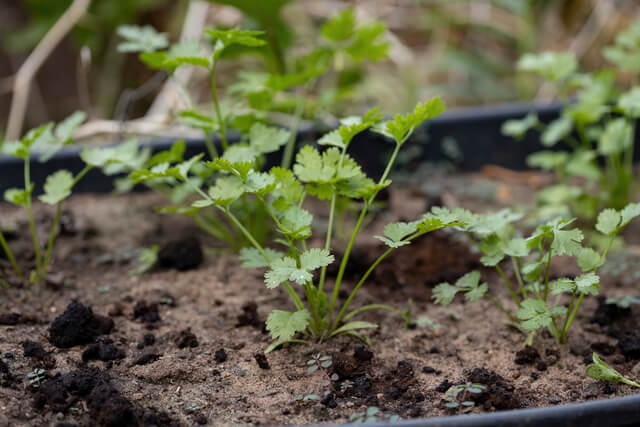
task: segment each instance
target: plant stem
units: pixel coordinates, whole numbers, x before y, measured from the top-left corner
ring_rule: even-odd
[[[572,311],[576,295],[575,289],[572,293],[572,294],[570,302],[568,306],[567,312],[565,316],[565,319],[562,326],[562,332],[564,333],[566,330],[568,321],[570,314]]]
[[[519,323],[519,320],[501,304],[497,299],[492,296],[488,294],[487,293],[487,298],[499,309],[505,314],[515,323]]]
[[[331,248],[332,231],[334,219],[336,203],[336,194],[335,190],[331,198],[330,207],[329,219],[325,243],[325,248],[328,252]],[[321,270],[318,288],[319,291],[322,291],[325,283],[327,266],[323,266]]]
[[[519,291],[523,291],[524,289],[524,284],[521,275],[519,266],[517,260],[518,262],[517,257],[511,257],[511,259],[516,278],[519,286]]]
[[[566,325],[561,332],[561,336],[560,339],[561,343],[565,343],[567,338],[567,334],[575,318],[580,307],[582,301],[584,297],[584,294],[580,294],[573,310],[571,313],[570,317],[568,318],[568,322],[566,322]]]
[[[215,61],[210,72],[211,87],[211,91],[214,103],[217,118],[219,127],[221,141],[224,153],[228,148],[228,144],[226,136],[226,125],[223,119],[219,103],[215,78]]]
[[[61,203],[58,203],[56,207],[56,211],[50,232],[49,238],[42,268],[43,279],[46,275],[47,271],[50,260],[57,229],[61,213]]]
[[[271,261],[269,256],[263,248],[253,237],[246,229],[237,218],[233,215],[228,207],[224,211],[231,220],[241,231],[245,236],[251,243],[261,254],[267,262]],[[304,309],[304,304],[291,286],[288,282],[284,282],[283,285],[285,289],[293,301],[298,310]]]
[[[520,307],[520,302],[510,282],[499,265],[496,265],[495,268],[498,272],[507,286],[511,295],[512,298],[516,304],[519,309]]]
[[[28,193],[26,200],[26,205],[28,216],[30,231],[31,231],[36,261],[36,274],[39,280],[41,273],[41,258],[40,247],[35,226],[31,200],[31,194],[32,188],[30,178],[30,159],[27,157],[24,164],[24,179],[25,189]]]
[[[378,192],[375,192],[369,199],[365,201],[363,208],[353,231],[349,242],[342,259],[334,286],[329,312],[329,318],[332,318],[335,309],[335,305],[338,295],[342,279],[345,271],[349,256],[365,217],[371,203],[375,198]],[[378,183],[380,184],[385,181],[398,154],[401,144],[397,143],[385,170]]]
[[[549,246],[547,260],[546,264],[545,279],[544,301],[545,302],[547,302],[548,295],[549,289],[549,280],[550,268],[552,253],[552,248],[551,246],[553,242],[553,238],[549,244]]]
[[[358,314],[368,310],[377,309],[386,310],[406,318],[406,311],[399,309],[389,305],[381,304],[368,304],[370,305],[365,305],[358,308],[345,315],[342,319],[346,322],[349,319],[357,315]]]
[[[9,261],[19,278],[25,278],[20,268],[17,263],[12,251],[10,249],[1,230],[0,231],[0,244]]]
[[[204,138],[207,149],[212,160],[213,160],[219,157],[216,147],[212,140],[211,135],[209,132],[204,132]]]

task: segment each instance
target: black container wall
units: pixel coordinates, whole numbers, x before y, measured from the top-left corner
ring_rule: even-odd
[[[500,130],[504,121],[523,117],[530,112],[536,112],[542,121],[547,122],[558,116],[561,106],[507,105],[503,106],[462,110],[445,113],[417,131],[414,143],[424,143],[421,160],[435,162],[448,159],[441,148],[441,142],[448,138],[456,142],[462,154],[457,164],[459,169],[465,171],[477,170],[488,163],[515,169],[526,169],[526,155],[541,149],[537,133],[528,133],[522,141],[516,141],[501,134]],[[476,415],[469,415],[402,421],[393,424],[379,423],[366,425],[374,427],[529,427],[537,426],[550,427],[625,427],[640,426],[640,395],[537,409],[526,409]],[[369,175],[376,176],[380,174],[385,163],[385,153],[389,153],[394,146],[378,134],[363,133],[352,143],[350,152],[358,160]],[[63,168],[77,173],[84,167],[77,148],[69,148],[62,151],[49,161],[43,164],[34,159],[32,169],[32,179],[35,184],[35,191],[40,192],[47,175]],[[7,188],[24,186],[22,161],[12,158],[0,156],[0,197]],[[106,176],[97,171],[92,171],[75,187],[74,192],[106,193],[113,189],[113,177]],[[205,151],[204,142],[200,140],[188,140],[185,158]],[[155,152],[168,149],[174,141],[163,139],[146,144]],[[318,134],[311,129],[300,133],[299,142],[313,141]],[[279,157],[277,153],[267,160],[275,165]]]
[[[504,121],[525,116],[529,112],[536,112],[542,121],[548,121],[558,116],[561,107],[556,104],[548,106],[511,105],[470,109],[448,112],[432,120],[426,125],[416,131],[412,143],[422,144],[422,160],[435,162],[448,159],[441,148],[442,141],[448,138],[455,141],[463,155],[456,165],[462,170],[475,170],[487,164],[494,164],[514,169],[522,169],[526,167],[525,160],[527,155],[539,149],[540,145],[536,134],[530,133],[521,141],[516,141],[501,134],[500,129]],[[380,135],[370,132],[365,132],[356,137],[350,147],[350,153],[362,164],[365,171],[372,176],[381,175],[385,162],[385,154],[389,154],[393,147],[392,143]],[[80,149],[75,147],[64,149],[46,163],[40,163],[34,158],[31,176],[36,193],[40,193],[46,177],[57,170],[66,169],[74,173],[78,172],[85,166],[78,156]],[[23,188],[23,165],[21,160],[0,155],[0,196],[9,188]],[[74,189],[74,193],[93,192],[101,193],[111,191],[113,178],[105,176],[96,170],[92,170]],[[186,158],[206,151],[202,140],[187,140]],[[154,152],[168,149],[175,140],[159,139],[142,145],[151,147]],[[299,142],[312,141],[319,134],[313,130],[306,130],[300,133]],[[280,155],[276,154],[268,158],[276,165]]]

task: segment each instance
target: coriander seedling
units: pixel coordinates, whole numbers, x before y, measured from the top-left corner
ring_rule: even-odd
[[[442,221],[458,220],[465,223],[454,228],[464,233],[482,255],[480,261],[484,266],[495,268],[506,286],[516,309],[515,314],[489,293],[488,283],[481,283],[481,274],[476,271],[464,275],[455,284],[441,283],[434,289],[433,298],[437,304],[449,305],[458,293],[464,294],[466,300],[471,302],[486,297],[514,323],[526,331],[533,331],[546,327],[560,343],[566,343],[569,330],[586,295],[598,295],[601,280],[596,272],[604,263],[613,243],[623,228],[634,218],[640,215],[640,204],[629,204],[623,210],[605,209],[600,213],[595,227],[609,242],[603,254],[582,245],[584,234],[579,228],[572,228],[575,219],[557,218],[537,227],[527,238],[521,237],[515,233],[513,225],[521,216],[508,210],[482,215],[475,214],[460,208],[453,209],[435,208],[431,212]],[[550,269],[553,259],[560,256],[572,256],[583,273],[575,277],[566,277],[550,280]],[[510,261],[516,281],[510,281],[500,265],[505,261]],[[550,299],[551,295],[570,294],[570,300],[567,306],[558,305],[558,299]]]
[[[45,369],[37,368],[27,374],[27,377],[29,381],[29,385],[34,388],[39,388],[40,384],[46,379],[46,373]]]
[[[466,382],[466,383],[457,385],[447,391],[445,395],[445,402],[444,406],[449,409],[457,409],[461,407],[471,407],[475,405],[473,398],[473,394],[479,394],[486,390],[486,386],[476,383]]]
[[[614,382],[617,382],[629,385],[633,387],[640,388],[640,384],[626,378],[613,368],[600,359],[597,353],[594,352],[592,356],[593,363],[588,366],[586,372],[587,376],[595,379]]]

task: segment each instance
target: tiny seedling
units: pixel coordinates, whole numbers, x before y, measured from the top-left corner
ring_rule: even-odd
[[[388,414],[382,411],[378,407],[372,406],[368,407],[363,411],[352,414],[349,418],[349,423],[360,424],[372,423],[381,422],[395,422],[400,421],[401,418],[397,415],[393,414]]]
[[[485,385],[475,383],[467,382],[466,383],[457,385],[447,391],[445,395],[445,402],[444,406],[449,409],[457,409],[461,407],[471,407],[475,405],[473,398],[473,394],[480,394],[486,389]]]
[[[613,243],[622,229],[633,219],[640,214],[640,204],[629,204],[623,210],[605,209],[600,213],[595,228],[609,241],[603,254],[582,245],[584,234],[579,228],[570,228],[575,219],[557,218],[539,226],[526,239],[517,235],[512,224],[522,216],[507,209],[481,216],[459,208],[451,211],[443,208],[433,208],[433,214],[442,221],[457,220],[465,224],[454,227],[463,232],[482,255],[480,261],[484,266],[495,268],[504,282],[517,309],[515,313],[511,311],[489,293],[488,283],[481,283],[481,274],[477,271],[467,273],[454,284],[442,283],[434,289],[433,298],[437,304],[449,305],[458,293],[462,293],[467,301],[476,301],[485,297],[509,317],[511,321],[527,333],[542,328],[547,328],[559,343],[564,343],[585,295],[598,295],[600,279],[596,272],[604,263]],[[577,276],[550,280],[550,267],[554,258],[561,256],[574,257],[583,274]],[[516,278],[515,283],[508,279],[500,264],[509,259]],[[550,295],[559,295],[564,293],[571,295],[568,306],[559,305],[558,299],[551,299]]]
[[[46,379],[46,373],[45,369],[37,368],[27,374],[27,377],[29,381],[29,385],[34,388],[39,388],[40,384]]]
[[[606,304],[614,304],[621,308],[629,308],[633,304],[640,304],[640,298],[635,296],[614,296],[612,297],[607,297],[605,301]]]
[[[586,372],[587,376],[595,379],[626,384],[633,387],[640,388],[640,384],[626,378],[612,367],[601,360],[597,353],[594,352],[592,356],[593,363],[588,366]]]
[[[128,273],[131,275],[140,275],[148,271],[156,264],[158,256],[157,256],[159,248],[158,245],[153,245],[148,248],[144,248],[138,251],[136,259],[137,266]]]

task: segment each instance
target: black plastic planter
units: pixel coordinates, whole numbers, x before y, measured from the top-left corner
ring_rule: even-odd
[[[425,143],[421,160],[435,162],[448,159],[441,147],[441,142],[447,138],[455,140],[462,154],[456,163],[459,169],[465,171],[475,170],[487,164],[493,164],[514,169],[524,169],[526,156],[541,148],[536,134],[527,134],[523,141],[517,142],[501,134],[500,129],[505,120],[520,118],[531,112],[536,112],[542,121],[550,121],[559,114],[560,104],[547,106],[511,105],[460,110],[449,112],[435,119],[415,133],[416,142]],[[554,427],[623,427],[640,426],[640,394],[633,396],[542,408],[507,411],[477,415],[466,415],[394,422],[392,426],[411,427],[525,427],[533,426]],[[368,173],[374,176],[379,174],[384,164],[383,155],[393,147],[383,137],[370,133],[363,133],[352,144],[351,154],[358,159]],[[39,164],[35,158],[32,170],[32,179],[35,184],[36,191],[40,191],[46,177],[53,172],[64,168],[76,173],[84,167],[77,148],[66,148],[45,164]],[[22,160],[0,156],[0,196],[8,188],[24,186]],[[113,189],[113,178],[94,170],[77,185],[75,192],[107,193]],[[203,140],[188,140],[186,157],[206,151]],[[156,151],[168,149],[174,140],[160,139],[144,144]],[[299,142],[313,139],[319,133],[312,130],[305,130],[299,134]],[[273,165],[279,157],[275,155],[269,159]],[[368,424],[380,427],[390,425],[386,423]]]

